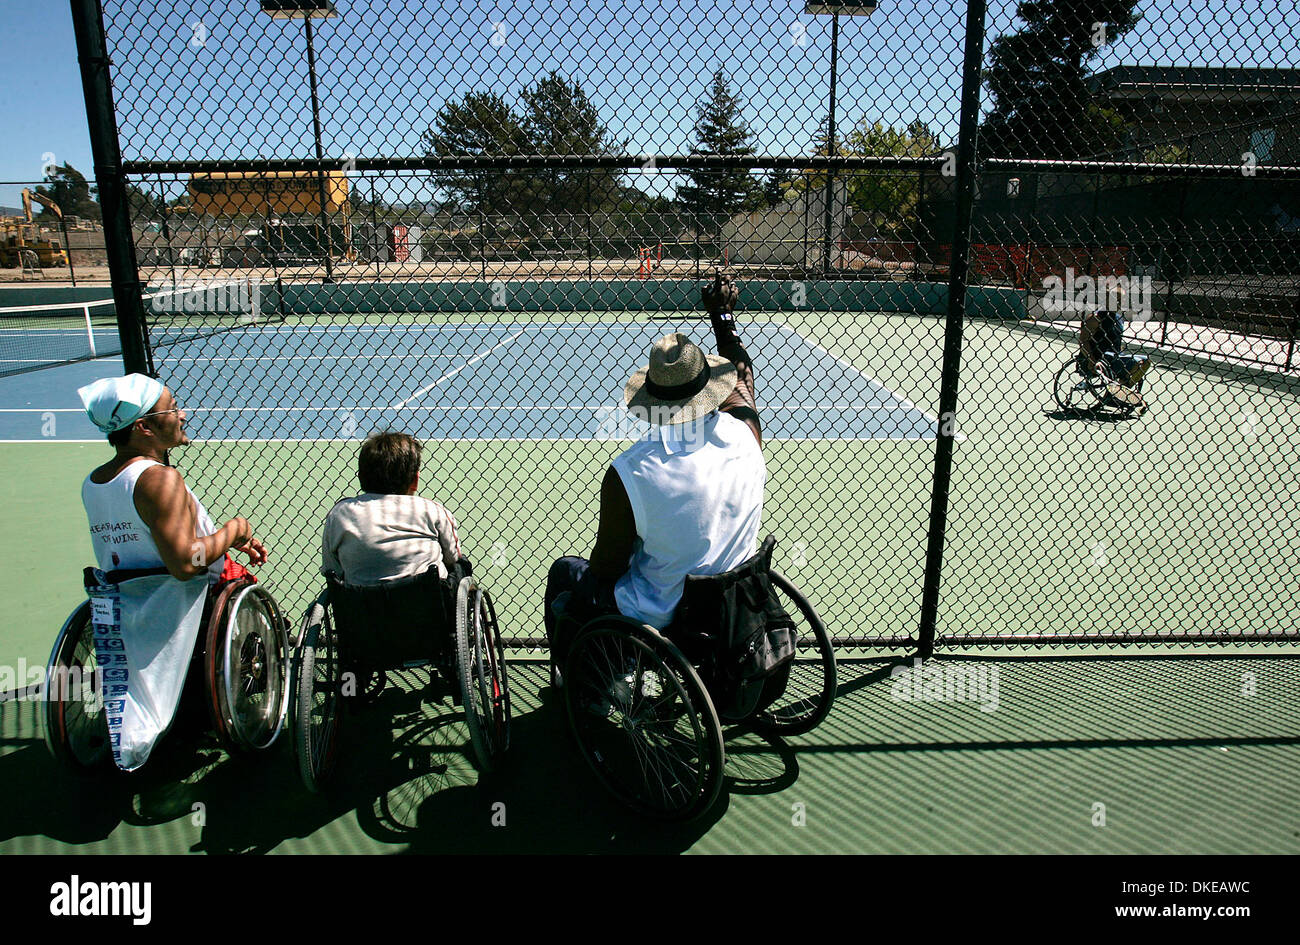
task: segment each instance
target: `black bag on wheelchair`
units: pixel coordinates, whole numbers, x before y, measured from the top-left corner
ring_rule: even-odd
[[[745,719],[767,707],[783,694],[796,650],[795,625],[774,594],[769,574],[776,539],[770,536],[763,543],[758,553],[734,570],[718,575],[687,577],[681,602],[667,634],[698,669],[720,716],[731,721]]]

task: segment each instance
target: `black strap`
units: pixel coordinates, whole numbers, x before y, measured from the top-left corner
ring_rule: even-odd
[[[688,399],[704,389],[711,377],[711,368],[706,358],[700,373],[691,381],[677,385],[660,385],[656,383],[647,376],[645,387],[650,394],[657,399],[667,401],[674,401]]]
[[[160,565],[159,567],[138,569],[118,569],[104,573],[103,583],[107,585],[116,585],[134,579],[144,577],[170,575],[169,569]],[[84,574],[85,586],[97,586],[100,582],[94,577],[95,568],[86,568]]]

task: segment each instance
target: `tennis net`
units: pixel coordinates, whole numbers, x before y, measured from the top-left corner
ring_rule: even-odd
[[[121,354],[122,348],[118,331],[116,304],[112,298],[88,301],[58,302],[48,304],[0,307],[0,377],[90,359]],[[153,347],[174,344],[226,331],[238,330],[279,320],[276,287],[248,279],[218,282],[184,283],[157,288],[141,297]]]

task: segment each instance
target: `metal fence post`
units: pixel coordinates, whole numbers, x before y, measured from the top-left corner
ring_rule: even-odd
[[[107,255],[125,371],[129,373],[152,373],[153,365],[147,345],[141,288],[121,160],[102,11],[99,0],[71,0],[71,9],[91,141],[95,177],[101,206]]]
[[[975,157],[986,5],[985,0],[968,0],[956,172],[956,211],[950,267],[948,310],[946,324],[931,510],[918,642],[918,657],[929,658],[934,646],[952,462],[959,372],[966,305],[967,269],[976,173]]]

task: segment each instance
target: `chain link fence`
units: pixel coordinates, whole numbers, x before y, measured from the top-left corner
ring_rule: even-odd
[[[77,0],[78,32],[127,365],[157,371],[191,410],[193,444],[174,457],[215,515],[247,514],[274,551],[268,572],[291,610],[319,592],[320,530],[332,502],[355,493],[358,441],[379,428],[408,431],[426,442],[421,492],[448,506],[513,638],[540,645],[542,581],[553,558],[591,550],[601,475],[629,440],[620,391],[657,336],[676,329],[706,343],[700,281],[720,264],[738,275],[741,332],[754,356],[768,472],[763,529],[779,536],[777,566],[807,593],[842,647],[929,649],[937,645],[1296,640],[1296,498],[1300,213],[1300,16],[1285,2],[1190,10],[1157,0],[1051,0],[1030,4],[909,0],[809,5],[794,1],[486,5],[378,0],[288,3]],[[209,332],[184,331],[200,313],[129,305],[143,293],[234,279],[257,283],[263,318]],[[1100,311],[1124,316],[1123,344],[1112,336]]]

